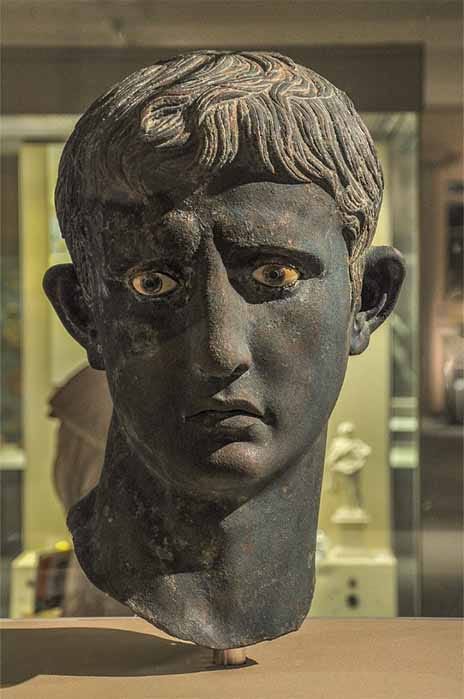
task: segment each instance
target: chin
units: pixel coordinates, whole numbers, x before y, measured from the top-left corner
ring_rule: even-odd
[[[246,494],[252,492],[267,482],[270,476],[274,473],[274,469],[267,464],[261,449],[252,443],[238,441],[229,443],[214,450],[198,465],[196,486],[213,495],[222,493],[227,494]]]

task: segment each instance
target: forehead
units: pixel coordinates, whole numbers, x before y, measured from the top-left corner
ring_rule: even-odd
[[[318,186],[314,184],[286,184],[266,182],[253,182],[226,189],[219,194],[197,193],[185,203],[201,217],[214,223],[226,232],[229,228],[236,228],[250,234],[254,233],[264,235],[267,231],[290,230],[298,229],[302,235],[310,235],[309,228],[301,223],[307,222],[314,227],[325,230],[338,219],[336,205],[334,199]]]
[[[162,249],[167,249],[180,256],[194,254],[205,236],[213,236],[218,243],[252,246],[273,246],[303,248],[326,247],[331,244],[334,237],[341,238],[341,219],[334,199],[315,183],[287,184],[264,182],[253,182],[232,187],[218,193],[209,191],[206,186],[180,201],[171,200],[169,205],[162,209],[158,200],[134,213],[130,208],[107,205],[111,220],[111,235],[102,243],[111,255],[126,254],[130,251],[158,253]]]

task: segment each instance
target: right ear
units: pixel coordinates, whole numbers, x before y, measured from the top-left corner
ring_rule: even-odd
[[[98,335],[91,310],[86,302],[79,282],[76,275],[74,265],[70,264],[59,264],[48,269],[44,277],[43,286],[47,296],[64,326],[71,336],[82,346],[86,349],[90,365],[95,369],[104,369],[101,347],[98,341]]]

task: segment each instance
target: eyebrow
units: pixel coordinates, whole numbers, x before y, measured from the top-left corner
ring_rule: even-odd
[[[261,251],[265,254],[269,253],[274,254],[281,254],[291,256],[299,256],[306,259],[321,259],[322,255],[318,251],[305,249],[298,247],[291,247],[274,244],[271,245],[267,244],[260,244],[259,246],[251,245],[240,246],[240,249],[252,251],[257,250]],[[234,247],[237,247],[233,244]]]
[[[311,238],[307,238],[294,245],[291,237],[285,236],[285,244],[283,239],[277,239],[276,232],[271,230],[258,232],[250,230],[246,239],[243,235],[234,234],[233,228],[226,228],[219,224],[214,226],[214,239],[218,249],[244,251],[253,251],[258,249],[262,249],[270,252],[281,253],[287,255],[299,255],[316,259],[321,259],[323,256],[323,251],[316,246]]]
[[[278,255],[298,260],[304,266],[326,267],[324,247],[316,246],[310,235],[298,241],[298,245],[293,245],[292,235],[284,234],[276,222],[266,230],[260,225],[240,231],[240,225],[235,225],[216,220],[212,226],[213,238],[219,252],[227,258],[243,255],[243,258]],[[137,231],[147,248],[140,257],[137,252],[138,244],[134,245],[133,254],[129,254],[115,263],[108,265],[107,270],[110,276],[121,278],[133,267],[144,267],[170,261],[175,258],[180,265],[187,265],[194,259],[201,236],[198,230],[190,230],[182,225],[183,221],[166,221],[161,226],[149,223],[144,235],[141,230]]]
[[[145,268],[153,265],[167,263],[175,260],[179,266],[190,264],[195,255],[195,235],[172,230],[160,241],[158,234],[160,230],[152,226],[148,232],[138,231],[139,237],[129,251],[115,260],[109,260],[106,269],[109,276],[118,279],[125,276],[131,268]]]

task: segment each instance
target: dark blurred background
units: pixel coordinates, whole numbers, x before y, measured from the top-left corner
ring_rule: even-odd
[[[406,254],[409,277],[385,345],[389,371],[385,394],[386,415],[375,436],[358,416],[357,427],[367,442],[384,439],[385,463],[378,459],[380,504],[372,500],[373,530],[387,527],[395,576],[395,601],[389,613],[411,616],[462,616],[462,425],[464,405],[464,350],[462,306],[463,184],[462,2],[452,0],[164,0],[2,0],[2,70],[1,235],[2,427],[0,449],[2,588],[2,616],[33,614],[37,609],[37,584],[41,555],[69,550],[63,512],[52,485],[57,426],[48,416],[47,399],[85,359],[64,337],[40,293],[40,279],[47,264],[67,259],[53,215],[52,195],[59,151],[78,115],[105,89],[131,71],[164,57],[194,48],[271,49],[285,53],[316,70],[350,94],[387,156],[390,240]],[[322,505],[321,526],[330,533],[329,505]],[[343,613],[347,609],[337,602],[330,613]]]

